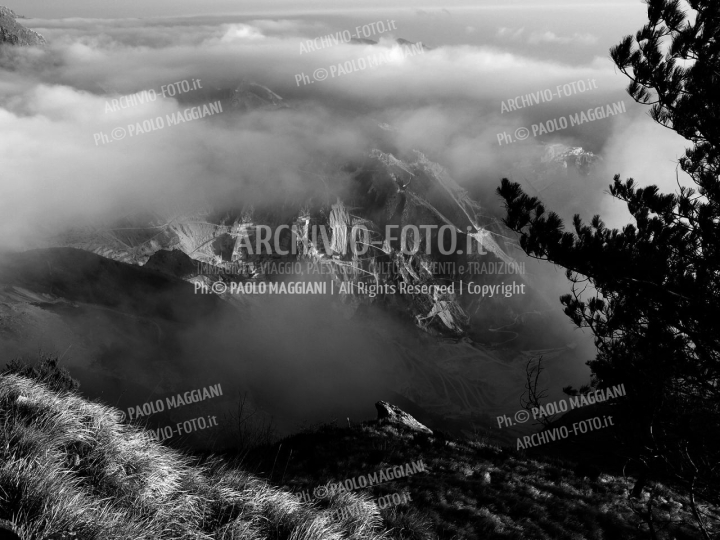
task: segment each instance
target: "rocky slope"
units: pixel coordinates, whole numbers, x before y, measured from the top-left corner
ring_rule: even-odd
[[[391,412],[388,417],[345,427],[328,425],[299,433],[269,447],[258,447],[250,453],[194,456],[153,441],[139,426],[118,421],[118,410],[85,400],[74,392],[60,392],[17,374],[0,375],[0,456],[0,490],[3,494],[0,514],[22,538],[136,540],[188,538],[246,540],[307,538],[329,540],[433,539],[554,540],[620,538],[632,540],[648,538],[645,509],[657,527],[657,540],[688,540],[699,537],[693,529],[688,500],[660,484],[653,485],[653,507],[646,504],[649,492],[636,501],[627,496],[634,480],[599,471],[588,474],[566,462],[501,449],[476,441],[455,439],[437,431],[432,432],[404,412],[388,404],[378,404],[379,414]]]
[[[421,461],[427,472],[403,475],[364,489],[350,489],[354,493],[366,493],[374,498],[391,493],[408,493],[412,501],[382,513],[388,526],[407,531],[408,538],[430,538],[411,526],[416,517],[409,512],[416,510],[426,518],[432,533],[443,539],[543,540],[620,538],[638,540],[650,538],[646,520],[649,515],[656,525],[656,540],[699,539],[699,531],[693,526],[689,499],[659,483],[654,486],[652,499],[648,489],[638,500],[628,496],[636,478],[623,475],[621,466],[604,464],[600,467],[554,458],[552,447],[526,453],[490,445],[480,437],[456,439],[439,430],[429,433],[411,417],[401,411],[391,418],[383,419],[387,405],[378,404],[378,420],[355,425],[324,426],[320,429],[291,436],[270,447],[264,447],[249,455],[245,462],[254,470],[302,497],[307,493],[315,504],[324,505],[323,493],[337,491],[339,483],[361,485],[361,477],[370,479],[379,471]],[[586,455],[575,446],[574,459],[588,459]],[[610,455],[618,450],[606,442],[604,447]],[[583,450],[598,444],[596,439],[581,446]],[[281,474],[273,464],[275,460],[284,467]]]
[[[0,44],[5,44],[25,46],[42,46],[47,44],[43,36],[32,30],[26,28],[17,22],[18,17],[12,10],[0,5]]]

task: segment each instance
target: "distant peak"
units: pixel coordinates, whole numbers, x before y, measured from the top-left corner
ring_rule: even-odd
[[[46,41],[42,35],[19,24],[16,20],[19,16],[13,11],[5,6],[0,6],[0,44],[7,44],[25,46],[41,46],[46,45]]]
[[[19,18],[17,14],[12,10],[4,6],[0,6],[0,16],[5,16],[10,17],[15,19]]]
[[[268,108],[275,109],[288,107],[283,98],[265,86],[251,81],[242,80],[242,82],[234,89],[231,101],[234,109],[238,109],[249,110],[261,108],[267,109]]]

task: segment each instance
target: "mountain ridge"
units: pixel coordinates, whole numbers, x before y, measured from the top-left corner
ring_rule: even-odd
[[[0,6],[0,44],[6,44],[22,46],[43,46],[47,44],[46,40],[42,35],[19,24],[16,19],[19,18],[12,10],[4,6]]]

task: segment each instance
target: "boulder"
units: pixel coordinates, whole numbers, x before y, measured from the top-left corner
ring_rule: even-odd
[[[383,401],[379,401],[375,405],[378,412],[378,420],[384,420],[391,423],[400,424],[415,431],[426,433],[432,435],[432,431],[413,417],[396,406]]]

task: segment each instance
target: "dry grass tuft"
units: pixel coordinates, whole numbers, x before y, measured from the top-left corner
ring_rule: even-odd
[[[216,459],[202,461],[147,439],[139,428],[117,422],[115,409],[88,401],[72,393],[57,393],[32,380],[13,374],[0,376],[0,458],[0,517],[12,521],[23,538],[56,540],[74,538],[112,540],[202,539],[245,540],[265,539],[326,540],[356,539],[378,540],[386,538],[378,514],[368,511],[348,523],[332,522],[329,511],[300,502],[293,496],[244,471],[231,468]],[[337,506],[356,502],[349,499],[334,501]]]

